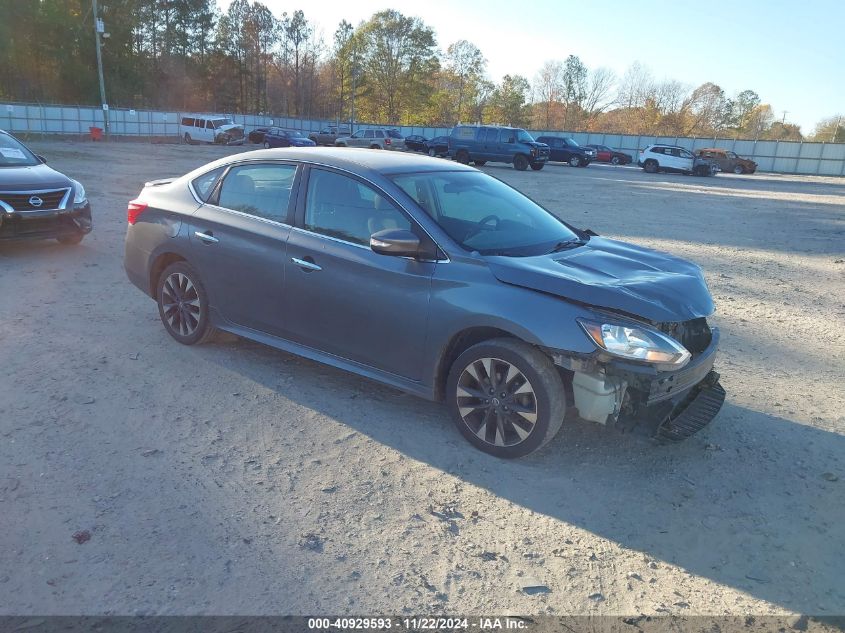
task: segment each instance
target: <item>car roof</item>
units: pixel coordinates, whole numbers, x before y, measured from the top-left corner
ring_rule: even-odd
[[[473,167],[431,158],[425,155],[358,148],[279,148],[257,150],[236,154],[228,158],[220,164],[228,164],[244,160],[275,159],[284,159],[325,165],[355,172],[370,172],[384,175],[403,173],[447,171],[476,171]]]

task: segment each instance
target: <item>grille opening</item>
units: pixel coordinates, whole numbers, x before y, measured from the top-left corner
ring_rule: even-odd
[[[677,340],[694,356],[704,351],[709,345],[712,338],[712,334],[706,319],[703,317],[682,322],[672,323],[661,323],[657,325],[661,331]]]

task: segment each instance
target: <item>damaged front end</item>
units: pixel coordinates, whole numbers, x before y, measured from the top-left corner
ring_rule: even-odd
[[[709,327],[704,317],[673,323],[614,322],[588,321],[580,323],[597,347],[597,353],[589,355],[576,355],[566,352],[549,351],[553,362],[571,375],[571,404],[581,418],[626,431],[644,432],[660,441],[679,441],[697,432],[714,418],[724,402],[725,392],[719,383],[719,374],[712,369],[719,341],[719,329]]]

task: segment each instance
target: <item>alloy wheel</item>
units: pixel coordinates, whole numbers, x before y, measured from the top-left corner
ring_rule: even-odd
[[[188,276],[180,272],[174,272],[166,278],[162,288],[162,306],[165,319],[172,330],[182,336],[190,336],[196,331],[200,321],[201,309],[200,298],[196,288]]]
[[[464,369],[458,380],[456,397],[459,414],[467,428],[485,443],[499,447],[507,447],[519,444],[528,438],[534,429],[538,416],[537,398],[533,387],[525,375],[512,363],[500,359],[487,357],[473,361]]]

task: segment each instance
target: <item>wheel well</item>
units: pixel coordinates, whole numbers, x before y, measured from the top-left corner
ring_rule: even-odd
[[[472,346],[487,340],[498,338],[518,338],[508,332],[494,327],[477,327],[461,331],[452,337],[440,358],[435,379],[435,396],[436,400],[443,400],[449,372],[453,363],[461,354]]]
[[[167,267],[173,263],[179,261],[186,261],[184,258],[177,254],[173,253],[166,253],[159,255],[151,267],[150,272],[150,294],[154,299],[156,295],[156,290],[160,276]]]

